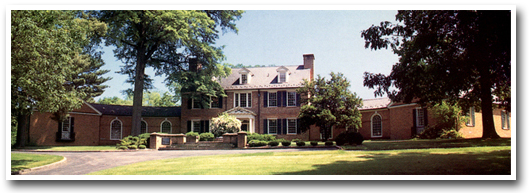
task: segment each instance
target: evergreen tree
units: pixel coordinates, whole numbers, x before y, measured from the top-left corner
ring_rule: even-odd
[[[361,115],[358,109],[362,104],[361,99],[356,96],[356,93],[352,93],[349,90],[350,82],[344,77],[342,73],[335,74],[334,71],[330,73],[331,78],[327,80],[319,75],[315,80],[309,81],[304,79],[303,87],[297,88],[297,93],[300,93],[302,106],[298,117],[301,121],[299,126],[302,131],[308,130],[311,125],[315,125],[319,127],[324,138],[326,141],[330,136],[332,127],[338,127],[355,130],[356,132],[361,125]]]

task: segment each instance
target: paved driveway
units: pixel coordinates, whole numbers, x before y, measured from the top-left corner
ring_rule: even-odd
[[[304,151],[325,150],[318,147],[318,149],[274,149],[230,150],[187,150],[145,151],[123,152],[20,152],[23,153],[46,154],[59,155],[67,158],[66,162],[56,165],[37,170],[29,171],[23,175],[80,175],[124,165],[140,162],[152,160],[175,158],[183,157],[213,155],[247,153],[272,152],[283,152]]]

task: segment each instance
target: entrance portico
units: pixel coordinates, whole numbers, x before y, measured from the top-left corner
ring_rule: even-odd
[[[249,133],[254,133],[255,131],[255,118],[256,114],[253,112],[247,109],[240,107],[235,107],[224,112],[229,115],[234,116],[239,120],[242,122],[241,129],[243,131],[245,131]]]

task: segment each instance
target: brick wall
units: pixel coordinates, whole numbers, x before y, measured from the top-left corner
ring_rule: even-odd
[[[99,115],[77,114],[71,113],[70,116],[74,118],[74,127],[73,131],[75,134],[75,140],[70,142],[56,142],[56,132],[58,132],[58,122],[51,119],[53,115],[49,113],[34,112],[30,119],[30,127],[29,131],[30,139],[30,143],[33,143],[37,145],[48,146],[81,146],[98,145],[99,127]]]
[[[102,115],[100,121],[100,136],[99,134],[100,141],[100,145],[114,145],[118,143],[120,139],[110,139],[110,130],[111,122],[117,119],[122,122],[122,138],[131,135],[132,116],[120,116]],[[180,133],[180,118],[176,117],[145,117],[143,118],[147,123],[149,133],[156,132],[160,133],[161,127],[161,123],[167,119],[172,125],[172,133]]]
[[[463,122],[462,126],[459,131],[463,136],[465,138],[481,138],[483,133],[482,114],[483,113],[475,111],[475,125],[473,126],[468,126],[464,123]],[[503,129],[501,123],[502,125],[501,118],[501,113],[502,109],[494,109],[493,112],[494,123],[495,129],[499,136],[503,138],[510,138],[511,136],[511,129]],[[509,120],[510,122],[511,118],[509,115]]]

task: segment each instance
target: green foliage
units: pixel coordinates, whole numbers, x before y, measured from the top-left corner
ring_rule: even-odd
[[[81,107],[83,100],[90,101],[94,97],[100,95],[107,86],[100,85],[108,79],[99,77],[108,71],[98,70],[103,63],[100,53],[95,51],[96,43],[91,41],[97,34],[106,32],[106,25],[95,19],[88,19],[79,15],[77,11],[47,10],[12,10],[11,15],[11,105],[13,115],[22,117],[30,115],[34,109],[43,112],[49,112],[54,113],[54,119],[59,121],[65,119],[68,112]],[[17,138],[18,146],[24,146],[28,130],[28,119],[19,119],[24,121],[19,123]]]
[[[301,94],[301,103],[302,105],[298,116],[300,120],[299,128],[303,131],[308,130],[311,125],[315,125],[322,129],[325,141],[330,137],[331,128],[334,126],[355,130],[361,126],[361,115],[358,109],[362,104],[361,99],[357,97],[356,93],[352,93],[349,89],[350,83],[343,75],[342,73],[337,73],[331,72],[329,80],[319,75],[315,80],[309,81],[304,79],[303,87],[298,88],[296,92]]]
[[[276,140],[276,137],[274,135],[266,134],[265,134],[252,133],[247,135],[247,140],[249,141],[253,140],[264,141],[272,141]]]
[[[296,142],[303,141],[301,139],[292,139],[292,142]]]
[[[296,144],[298,146],[305,146],[305,142],[303,141],[297,141]]]
[[[141,149],[145,149],[147,147],[144,145],[139,145],[138,148]]]
[[[129,149],[136,149],[140,146],[142,145],[145,146],[147,145],[147,141],[149,138],[150,134],[146,133],[139,136],[128,136],[121,139],[119,143],[116,144],[116,148],[119,149],[124,149],[122,148]]]
[[[188,131],[185,135],[189,137],[190,135],[192,137],[199,136],[199,133],[191,131],[189,133]]]
[[[143,98],[142,105],[144,106],[167,107],[176,106],[176,97],[172,95],[168,92],[164,92],[162,95],[160,91],[147,91],[143,93]],[[105,97],[101,98],[96,102],[100,104],[117,105],[129,105],[127,106],[133,105],[133,96],[131,95],[126,95],[128,96],[124,99],[120,98],[116,96],[112,97]]]
[[[310,145],[315,146],[319,145],[318,144],[318,142],[316,141],[310,141]]]
[[[117,146],[117,149],[121,150],[125,150],[128,149],[128,146],[124,145],[121,145]]]
[[[456,138],[461,136],[458,131],[461,125],[467,121],[468,117],[463,116],[461,108],[456,104],[452,105],[444,101],[439,104],[434,105],[431,110],[433,117],[436,121],[435,125],[430,125],[425,128],[418,136],[419,138],[424,139],[433,139],[440,138],[443,133],[448,134],[447,138],[448,137],[452,137]]]
[[[446,130],[448,131],[443,131],[439,137],[439,138],[444,139],[461,139],[463,138],[462,134],[457,131],[453,130]]]
[[[242,124],[240,120],[239,120],[234,116],[229,115],[226,113],[222,113],[217,117],[215,117],[211,119],[210,126],[210,132],[214,134],[216,138],[217,137],[221,136],[226,133],[235,133],[239,132]]]
[[[325,146],[330,146],[334,145],[334,142],[332,141],[326,141],[325,144]]]
[[[377,74],[365,72],[364,77],[364,86],[375,89],[375,96],[382,96],[386,94],[394,101],[401,101],[408,103],[417,98],[421,104],[439,104],[447,99],[453,103],[457,101],[465,110],[473,106],[481,106],[483,121],[483,138],[498,138],[493,121],[493,94],[497,95],[503,107],[510,110],[511,70],[511,10],[496,11],[484,10],[475,11],[471,10],[414,10],[412,11],[399,11],[396,16],[397,24],[392,24],[387,21],[363,31],[361,35],[365,40],[365,48],[370,48],[374,50],[391,47],[394,53],[399,56],[399,62],[394,65],[389,75]]]
[[[269,143],[266,141],[252,140],[253,141],[249,141],[248,144],[251,147],[256,147],[265,146]]]
[[[211,133],[202,133],[199,135],[200,141],[213,141],[215,138],[215,136]]]
[[[282,146],[290,146],[291,144],[291,142],[289,141],[283,141],[281,142]]]
[[[270,146],[278,146],[279,144],[279,142],[277,141],[269,141],[268,144]]]

